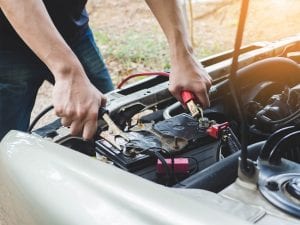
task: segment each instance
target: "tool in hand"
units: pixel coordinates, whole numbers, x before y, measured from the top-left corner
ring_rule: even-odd
[[[182,99],[184,104],[186,105],[189,110],[192,116],[193,117],[199,120],[199,126],[205,129],[210,127],[212,125],[217,123],[213,120],[211,120],[206,117],[205,118],[203,114],[203,110],[195,101],[196,99],[193,93],[189,91],[182,91],[181,94]]]
[[[110,117],[108,113],[108,110],[102,107],[101,106],[98,113],[98,117],[100,118],[102,117],[104,121],[105,121],[108,126],[109,129],[114,135],[119,136],[123,138],[128,142],[129,142],[129,138],[127,136],[114,122]]]
[[[199,118],[203,119],[203,111],[201,107],[195,103],[196,98],[195,97],[193,93],[189,91],[182,91],[181,94],[182,99],[184,104],[186,105],[190,112],[192,116],[192,117],[196,118],[201,117]]]

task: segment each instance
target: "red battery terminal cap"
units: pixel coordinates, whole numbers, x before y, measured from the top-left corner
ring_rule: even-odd
[[[216,139],[219,139],[220,132],[225,129],[229,127],[229,123],[227,122],[225,122],[221,124],[215,124],[210,126],[207,130],[207,134],[212,137]]]

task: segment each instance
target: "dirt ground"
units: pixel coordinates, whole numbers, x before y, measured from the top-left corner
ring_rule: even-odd
[[[233,46],[240,6],[240,1],[233,1],[234,3],[226,5],[216,10],[216,0],[201,0],[193,4],[193,24],[194,47],[199,58],[225,50],[232,49]],[[106,33],[113,36],[120,36],[130,30],[139,34],[144,34],[149,36],[149,31],[154,31],[153,37],[159,37],[164,38],[163,34],[158,25],[144,1],[136,0],[124,0],[120,1],[100,0],[90,0],[88,4],[88,10],[90,13],[90,22],[92,29],[96,32]],[[256,41],[271,41],[297,34],[300,30],[300,23],[296,22],[300,15],[300,1],[296,0],[283,1],[281,0],[252,0],[250,3],[250,8],[244,38],[244,45]],[[112,57],[107,54],[109,46],[104,44],[100,47],[106,61],[114,82],[117,83],[120,79],[119,77],[128,73],[128,71],[124,71],[122,65]],[[33,117],[44,108],[51,104],[51,95],[52,89],[51,85],[45,83],[39,91],[33,113]],[[149,70],[148,66],[141,63],[141,65],[137,65],[134,71],[140,72],[145,68]],[[48,115],[44,121],[49,121],[54,117]],[[153,68],[153,70],[160,70],[163,68]],[[189,18],[189,9],[186,14]],[[214,11],[214,13],[209,12]]]

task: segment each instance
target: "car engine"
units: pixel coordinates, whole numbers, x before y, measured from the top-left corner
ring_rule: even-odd
[[[294,224],[295,219],[300,217],[299,203],[300,199],[300,153],[299,149],[300,95],[300,69],[296,55],[300,48],[300,42],[297,37],[273,43],[252,45],[243,48],[240,60],[241,67],[237,74],[244,111],[247,121],[248,157],[255,165],[254,175],[250,178],[244,175],[238,168],[241,145],[240,141],[241,133],[239,127],[241,122],[238,117],[229,85],[228,74],[232,52],[204,59],[202,63],[210,73],[214,79],[210,94],[211,106],[203,111],[203,117],[197,118],[191,116],[187,109],[174,99],[168,91],[168,78],[160,76],[145,79],[107,94],[108,102],[105,113],[109,116],[113,125],[99,117],[99,128],[93,141],[86,141],[78,137],[70,135],[68,128],[61,125],[59,120],[33,131],[34,134],[117,167],[141,177],[159,184],[180,189],[201,189],[229,198],[254,204],[253,199],[257,200],[261,207],[266,207],[268,212],[280,212],[284,218],[290,218],[291,222],[286,224]],[[270,224],[280,224],[277,219],[273,216]],[[271,211],[269,203],[274,206]],[[245,188],[247,185],[253,189]]]

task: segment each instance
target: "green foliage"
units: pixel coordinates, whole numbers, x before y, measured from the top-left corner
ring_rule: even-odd
[[[106,45],[110,43],[110,39],[108,35],[105,33],[96,31],[95,33],[94,31],[94,36],[97,43],[102,45]]]
[[[95,38],[97,42],[101,48],[103,54],[106,59],[108,58],[116,61],[122,64],[126,68],[134,63],[135,64],[143,64],[146,68],[161,69],[167,69],[170,67],[169,58],[167,51],[167,44],[164,38],[160,35],[156,35],[151,32],[142,34],[132,30],[128,30],[127,32],[120,34],[116,35],[112,35],[108,34],[103,31],[95,31]]]
[[[197,46],[194,48],[195,54],[199,59],[209,56],[214,54],[219,53],[226,50],[225,48],[224,50],[224,45],[222,45],[222,43],[215,42],[211,44],[204,47]]]
[[[126,32],[110,34],[105,31],[94,31],[96,41],[100,47],[112,75],[114,83],[118,83],[123,76],[137,72],[149,71],[170,70],[169,50],[164,36],[161,32],[155,31],[150,31],[141,33],[134,30],[127,30]],[[222,44],[223,43],[213,42],[206,44],[200,40],[194,48],[194,51],[198,59],[223,51]]]

